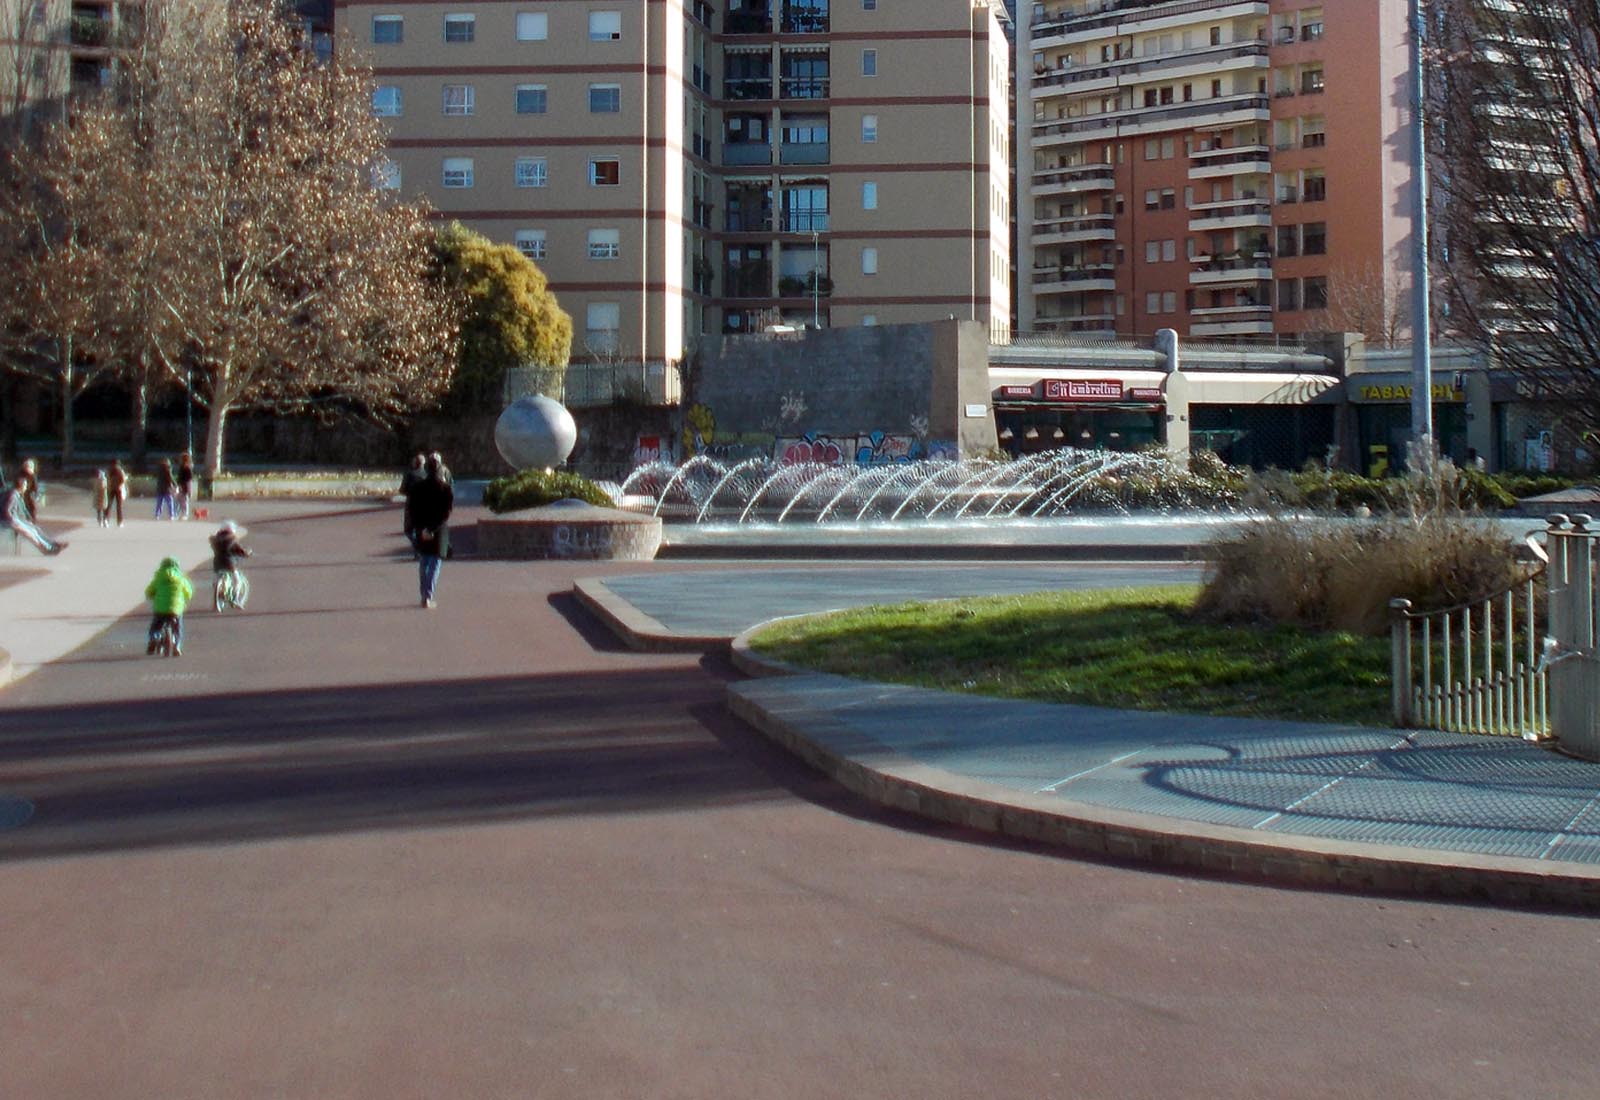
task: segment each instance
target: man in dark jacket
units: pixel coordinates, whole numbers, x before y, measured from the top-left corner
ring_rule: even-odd
[[[432,609],[435,605],[435,593],[443,558],[449,554],[448,520],[453,509],[453,490],[442,474],[443,465],[436,455],[429,457],[424,468],[425,477],[412,491],[410,498],[410,513],[415,531],[415,543],[419,557],[419,571],[421,607]]]

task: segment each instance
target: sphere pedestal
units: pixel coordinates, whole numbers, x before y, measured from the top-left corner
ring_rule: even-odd
[[[481,519],[477,523],[477,555],[481,558],[509,560],[653,560],[662,540],[662,521],[656,518],[571,500]]]

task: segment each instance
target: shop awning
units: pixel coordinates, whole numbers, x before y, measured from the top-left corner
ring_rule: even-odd
[[[1308,404],[1328,391],[1340,387],[1340,380],[1334,376],[1305,373],[1239,371],[1185,371],[1182,377],[1188,388],[1188,403],[1193,404],[1220,405]]]

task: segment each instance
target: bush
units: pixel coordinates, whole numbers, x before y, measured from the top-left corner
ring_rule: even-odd
[[[1507,589],[1523,575],[1514,546],[1492,522],[1440,509],[1414,517],[1395,514],[1372,521],[1273,517],[1249,524],[1242,532],[1218,541],[1196,609],[1200,615],[1214,620],[1289,624],[1373,635],[1387,628],[1390,599],[1408,598],[1418,610],[1441,609],[1480,599]]]
[[[577,499],[597,506],[615,507],[613,499],[596,484],[581,476],[570,472],[529,469],[512,476],[495,479],[485,487],[483,498],[485,506],[497,514],[547,505],[565,499]]]
[[[1490,477],[1498,486],[1514,498],[1523,498],[1541,495],[1573,487],[1581,483],[1572,478],[1548,474],[1534,474],[1511,472],[1503,472]]]

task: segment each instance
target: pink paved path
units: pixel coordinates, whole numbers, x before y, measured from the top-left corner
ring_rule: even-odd
[[[193,613],[187,656],[165,664],[142,657],[143,615],[122,618],[80,650],[0,693],[0,795],[34,800],[36,819],[1,835],[0,1098],[174,1098],[807,1097],[1593,1097],[1600,1071],[1593,1035],[1600,924],[1588,918],[1281,890],[1065,859],[885,815],[840,795],[724,715],[721,661],[623,652],[571,605],[569,584],[607,567],[451,562],[434,613],[415,608],[414,567],[396,557],[395,512],[253,523],[254,602],[242,617]]]

